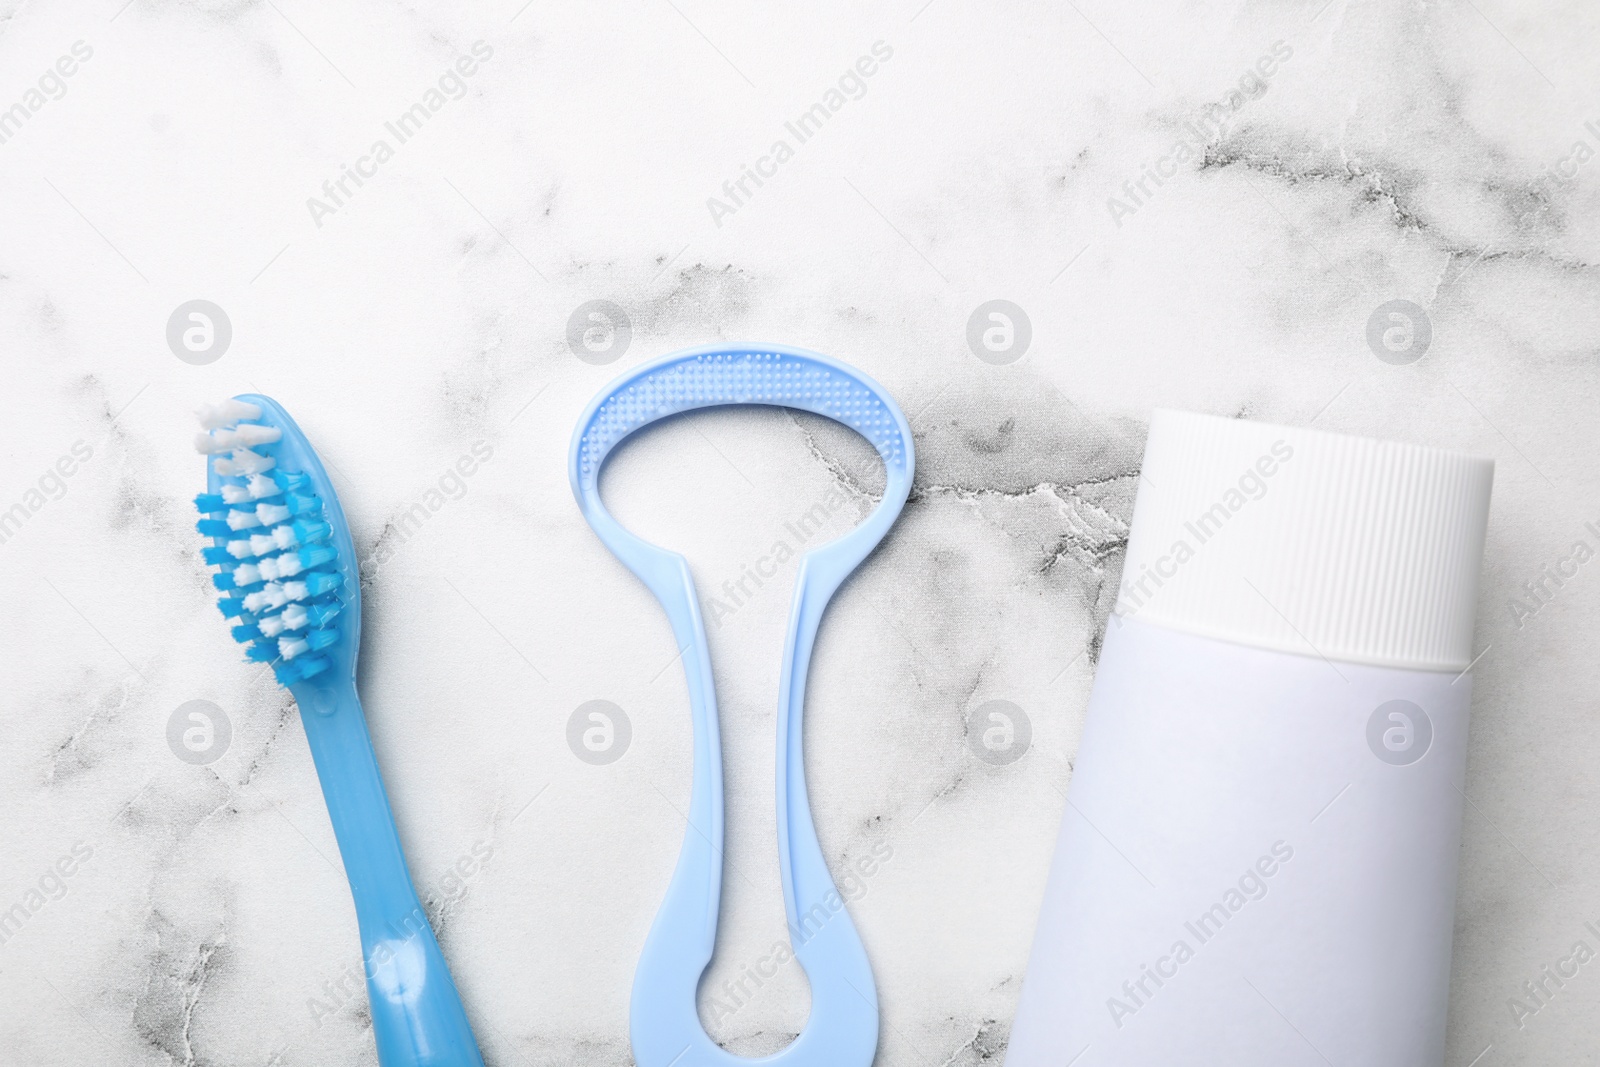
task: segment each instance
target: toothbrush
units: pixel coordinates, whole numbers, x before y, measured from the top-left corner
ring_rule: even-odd
[[[214,542],[202,551],[205,561],[220,568],[211,580],[222,595],[219,605],[250,660],[268,664],[296,699],[354,900],[361,940],[373,1030],[381,1067],[483,1067],[483,1061],[453,981],[411,881],[356,690],[361,611],[357,562],[349,529],[326,472],[301,430],[276,401],[249,393],[201,410],[197,450],[209,456],[207,492],[196,497],[200,532]]]

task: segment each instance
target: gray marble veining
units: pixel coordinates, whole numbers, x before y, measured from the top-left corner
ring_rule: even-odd
[[[900,398],[916,435],[918,482],[899,525],[833,603],[812,669],[806,742],[817,825],[875,965],[884,1019],[879,1064],[962,1067],[1002,1057],[1098,650],[1119,575],[1149,409],[1161,405],[1424,442],[1497,457],[1497,482],[1483,582],[1447,1064],[1453,1067],[1590,1062],[1600,1015],[1600,963],[1531,999],[1526,987],[1582,940],[1600,949],[1595,624],[1600,573],[1574,546],[1600,547],[1594,421],[1600,409],[1600,101],[1590,95],[1600,23],[1581,3],[974,5],[959,0],[771,9],[705,3],[427,5],[0,1],[0,350],[6,363],[0,492],[0,649],[10,728],[0,750],[0,1062],[299,1066],[374,1063],[349,895],[292,700],[239,656],[214,610],[191,519],[203,468],[189,446],[194,406],[242,391],[269,392],[291,409],[330,464],[364,561],[363,697],[413,871],[491,1064],[626,1064],[631,971],[685,831],[689,718],[673,643],[657,605],[582,523],[564,477],[569,432],[588,399],[623,368],[683,346],[730,338],[797,343],[858,364]],[[722,939],[701,996],[704,1024],[729,1049],[752,1056],[781,1048],[805,1021],[806,982],[785,956],[771,798],[776,671],[797,552],[863,517],[882,483],[863,443],[820,419],[732,410],[670,422],[622,448],[607,477],[607,501],[630,528],[689,554],[705,603],[722,709],[730,813]],[[569,719],[597,699],[621,709],[632,734],[620,759],[586,762],[569,745]],[[980,759],[968,716],[995,699],[1021,709],[1032,735],[1019,759]]]

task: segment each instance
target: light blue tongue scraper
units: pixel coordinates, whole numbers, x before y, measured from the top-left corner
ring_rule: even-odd
[[[667,612],[685,667],[694,725],[693,785],[687,828],[676,869],[639,960],[632,994],[630,1035],[638,1067],[866,1067],[873,1061],[879,1035],[876,987],[862,943],[829,874],[811,817],[805,781],[802,739],[806,673],[822,615],[833,593],[883,538],[907,499],[913,472],[913,445],[907,420],[884,390],[862,373],[820,354],[782,346],[717,345],[675,353],[625,374],[591,403],[574,432],[569,461],[571,484],[584,515],[601,540],[650,588]],[[883,500],[866,521],[839,539],[810,551],[801,562],[786,638],[777,717],[776,801],[779,860],[791,943],[812,987],[811,1015],[795,1042],[775,1055],[755,1060],[734,1056],[715,1044],[701,1027],[696,1006],[697,986],[713,954],[720,903],[724,814],[720,737],[710,659],[693,580],[684,556],[644,541],[621,527],[601,503],[599,473],[609,453],[631,433],[662,418],[699,408],[749,404],[780,406],[822,414],[855,430],[873,444],[887,469]]]

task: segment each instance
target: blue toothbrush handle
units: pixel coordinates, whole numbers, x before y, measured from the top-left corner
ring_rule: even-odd
[[[352,894],[358,919],[371,1016],[381,1067],[484,1067],[461,1000],[412,883],[353,681],[318,686],[306,682],[293,687]]]

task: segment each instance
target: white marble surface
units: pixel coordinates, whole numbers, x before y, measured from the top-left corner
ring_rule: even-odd
[[[892,537],[834,603],[813,669],[808,744],[817,821],[833,862],[890,851],[851,907],[880,981],[883,1065],[967,1065],[1001,1057],[1125,538],[1147,412],[1158,404],[1428,442],[1498,458],[1483,592],[1447,1064],[1594,1064],[1600,964],[1591,964],[1519,1028],[1506,1002],[1600,920],[1595,562],[1520,626],[1508,604],[1595,521],[1600,179],[1595,9],[1580,3],[980,4],[960,0],[752,7],[683,0],[588,4],[0,2],[0,109],[24,105],[0,151],[1,510],[21,503],[27,518],[0,546],[0,645],[8,729],[0,748],[0,906],[25,912],[0,948],[0,1061],[19,1064],[372,1064],[361,998],[326,990],[359,965],[352,910],[300,727],[286,694],[242,663],[211,607],[188,502],[201,482],[188,413],[200,401],[260,389],[293,410],[333,466],[362,551],[387,556],[365,587],[364,696],[405,843],[491,1064],[624,1064],[631,969],[676,855],[689,782],[685,693],[662,612],[583,524],[563,478],[568,433],[585,402],[619,370],[682,346],[738,337],[800,343],[858,364],[896,393],[917,432],[918,487]],[[847,434],[775,413],[737,411],[669,425],[618,457],[606,493],[625,523],[688,554],[705,589],[735,578],[834,486],[848,499],[828,520],[840,531],[870,506],[875,474]],[[783,937],[770,800],[771,736],[787,590],[775,580],[711,633],[723,705],[731,803],[726,911],[708,996]],[[493,52],[423,126],[329,212],[307,208],[478,40]],[[778,1049],[803,1023],[805,984],[792,966],[731,1016],[702,1004],[714,1035],[744,1054]],[[1006,767],[976,759],[963,716],[992,698],[1016,702],[1032,720],[1032,750]],[[592,698],[616,702],[634,726],[630,750],[605,767],[580,762],[564,741],[570,713]],[[1255,93],[1117,222],[1106,205],[1242,82]],[[1020,361],[991,366],[968,350],[968,315],[997,297],[1025,308],[1033,340]],[[168,315],[196,297],[224,308],[234,335],[221,359],[191,366],[167,347]],[[569,314],[596,298],[626,310],[632,344],[606,367],[579,361],[565,339]],[[1426,309],[1432,345],[1406,366],[1379,361],[1365,339],[1373,310],[1398,298]],[[186,700],[214,701],[233,727],[227,751],[207,765],[175,758],[166,724]],[[804,145],[785,130],[880,40],[893,53]],[[409,537],[392,525],[479,441],[494,455]],[[706,204],[782,138],[795,150],[728,215]],[[80,40],[93,53],[59,83],[45,73]],[[79,442],[93,454],[59,482],[46,473]],[[1280,47],[1263,94],[1247,72]]]

